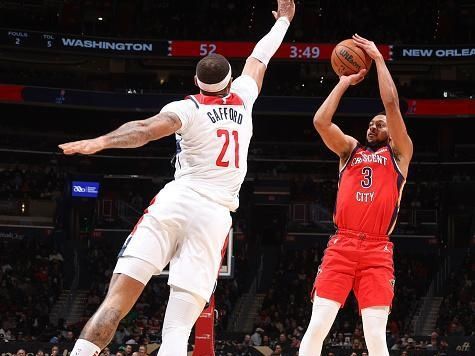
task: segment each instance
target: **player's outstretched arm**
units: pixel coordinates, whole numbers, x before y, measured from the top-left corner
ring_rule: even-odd
[[[114,148],[133,148],[140,147],[151,141],[170,135],[179,130],[182,124],[179,118],[176,114],[169,112],[163,112],[144,120],[133,121],[126,123],[118,128],[118,129],[107,134],[96,138],[66,143],[59,145],[59,148],[63,150],[63,153],[69,155],[78,153],[83,154],[93,154],[105,149]]]
[[[380,93],[386,113],[387,122],[391,143],[402,166],[406,171],[413,154],[413,145],[408,133],[400,111],[398,92],[393,80],[382,55],[374,43],[356,34],[353,37],[355,44],[367,52],[368,55],[375,61],[377,70]]]
[[[263,37],[256,45],[250,57],[246,61],[242,74],[250,76],[256,81],[259,92],[261,91],[263,80],[268,63],[280,46],[282,42],[295,13],[295,5],[294,0],[277,0],[278,7],[277,11],[272,12],[276,20],[276,22],[268,34]]]
[[[339,82],[335,87],[327,98],[317,111],[314,117],[313,122],[316,129],[322,138],[327,147],[334,152],[340,157],[341,161],[345,161],[346,159],[357,145],[357,140],[351,136],[345,135],[339,127],[331,121],[336,111],[342,97],[350,85],[355,85],[364,79],[364,75],[366,74],[366,70],[362,69],[359,73],[348,76],[341,76]]]

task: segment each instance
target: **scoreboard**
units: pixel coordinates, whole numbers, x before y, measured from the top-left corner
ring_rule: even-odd
[[[218,53],[230,58],[247,58],[251,53],[256,43],[250,42],[212,41],[155,40],[143,39],[131,39],[109,38],[51,33],[31,31],[0,29],[0,47],[52,51],[53,50],[95,55],[112,55],[132,57],[183,57],[198,58],[213,53]],[[331,53],[335,45],[319,43],[283,43],[273,58],[292,60],[321,60],[326,61],[330,60]],[[391,55],[390,45],[381,45],[380,49],[386,59],[390,59]]]

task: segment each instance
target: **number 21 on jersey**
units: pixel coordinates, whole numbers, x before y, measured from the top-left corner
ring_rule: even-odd
[[[234,130],[231,132],[225,129],[217,129],[217,137],[219,138],[224,137],[223,145],[219,155],[216,160],[216,165],[220,167],[228,167],[230,163],[229,161],[222,161],[225,155],[228,150],[230,142],[230,136],[232,135],[234,143],[234,164],[236,168],[239,168],[239,138],[238,131]]]

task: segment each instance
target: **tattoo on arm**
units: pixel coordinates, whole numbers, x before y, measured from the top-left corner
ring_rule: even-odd
[[[121,319],[121,312],[113,307],[101,307],[94,315],[85,326],[80,335],[79,338],[88,340],[102,349],[109,344],[113,337]]]
[[[153,140],[156,140],[174,133],[181,128],[181,122],[179,118],[175,113],[169,112],[164,112],[144,120],[134,121],[126,123],[117,129],[101,137],[104,143],[104,148],[134,148],[142,146]]]
[[[150,134],[146,128],[147,126],[146,121],[150,119],[142,121],[133,121],[126,123],[120,127],[116,130],[109,133],[103,136],[105,143],[106,148],[134,148],[139,147],[144,145],[150,141]]]

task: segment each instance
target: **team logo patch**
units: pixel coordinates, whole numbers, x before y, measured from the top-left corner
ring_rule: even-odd
[[[395,279],[390,279],[392,280],[389,280],[390,285],[393,290],[394,290],[395,284]]]
[[[386,244],[383,250],[385,252],[390,252],[392,251],[388,248],[388,244]]]

